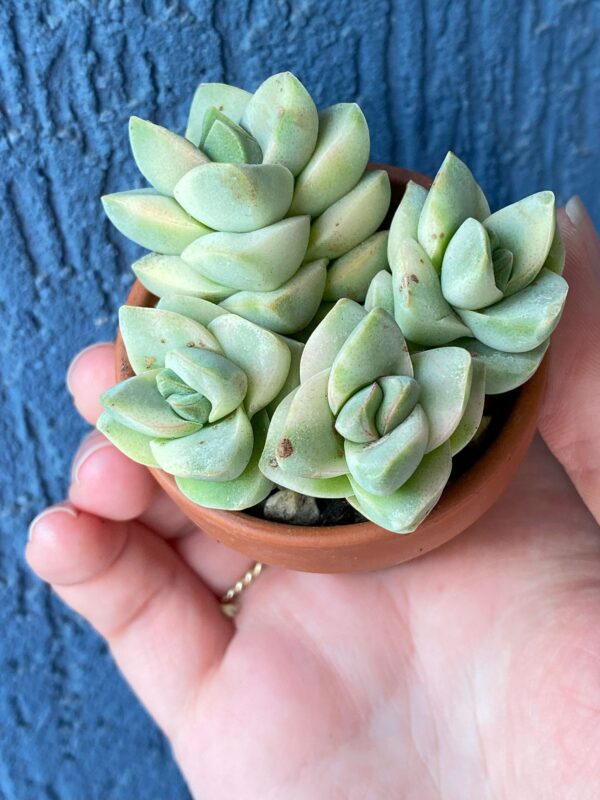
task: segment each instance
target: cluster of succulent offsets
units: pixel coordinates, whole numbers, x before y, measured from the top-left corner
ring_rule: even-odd
[[[451,474],[452,456],[466,446],[480,428],[486,394],[509,391],[526,381],[539,366],[563,307],[567,288],[560,274],[564,262],[552,192],[541,192],[493,214],[468,168],[450,152],[429,191],[410,182],[389,230],[379,230],[390,206],[390,184],[386,171],[367,169],[370,131],[358,105],[343,102],[318,112],[308,92],[292,74],[284,73],[269,77],[253,94],[224,84],[201,84],[194,97],[185,137],[135,117],[130,121],[130,140],[137,165],[151,187],[104,196],[105,213],[122,233],[152,252],[132,265],[138,280],[159,299],[154,308],[122,307],[119,324],[134,376],[105,392],[98,428],[133,460],[172,473],[184,495],[203,506],[239,511],[259,504],[277,487],[317,498],[344,498],[365,517],[394,532],[414,531],[436,504]]]

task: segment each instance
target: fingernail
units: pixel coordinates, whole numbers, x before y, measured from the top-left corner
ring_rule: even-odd
[[[85,436],[80,445],[74,457],[71,469],[71,482],[78,485],[80,484],[79,475],[82,467],[92,454],[105,447],[110,446],[110,443],[99,431],[93,430]]]
[[[35,535],[38,523],[43,519],[53,514],[66,514],[74,518],[77,518],[77,511],[71,506],[64,504],[59,504],[46,509],[35,517],[29,525],[28,534],[28,541],[32,541]]]
[[[65,380],[67,389],[72,396],[74,394],[71,383],[71,379],[74,368],[82,356],[87,353],[96,348],[110,346],[110,343],[101,342],[97,342],[88,346],[79,352],[73,359],[68,367]]]
[[[572,224],[576,227],[580,226],[588,216],[588,213],[581,199],[578,195],[573,195],[567,202],[565,206],[565,211]]]

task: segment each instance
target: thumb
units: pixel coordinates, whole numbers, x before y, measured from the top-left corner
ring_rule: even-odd
[[[582,202],[578,197],[572,197],[559,214],[559,223],[566,250],[565,277],[570,287],[562,320],[553,338],[550,350],[549,382],[539,424],[541,433],[550,449],[566,470],[582,498],[596,519],[600,522],[600,260],[600,238]]]

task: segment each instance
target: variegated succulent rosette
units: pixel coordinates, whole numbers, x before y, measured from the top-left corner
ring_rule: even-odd
[[[480,427],[486,395],[515,389],[537,370],[565,302],[566,284],[561,275],[564,254],[557,229],[553,194],[545,191],[491,214],[484,196],[467,167],[450,152],[429,191],[410,182],[389,231],[379,229],[390,206],[390,185],[386,171],[367,171],[370,132],[357,104],[341,103],[319,112],[304,86],[288,72],[268,78],[253,94],[224,84],[200,84],[193,101],[185,137],[133,116],[130,123],[130,140],[136,163],[151,187],[104,196],[105,213],[122,233],[153,252],[132,264],[138,279],[159,300],[154,308],[122,307],[119,326],[134,375],[106,392],[98,426],[115,445],[136,461],[172,473],[185,496],[206,507],[241,510],[262,502],[276,485],[318,498],[345,498],[368,519],[394,532],[413,531],[436,504],[450,476],[453,455],[465,447]]]

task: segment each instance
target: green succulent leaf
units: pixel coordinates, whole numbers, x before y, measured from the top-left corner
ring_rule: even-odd
[[[290,366],[287,377],[279,393],[267,406],[267,412],[271,418],[281,401],[285,398],[296,388],[300,385],[300,363],[304,347],[303,343],[281,335],[280,339],[285,342],[290,352],[291,357]]]
[[[210,402],[201,394],[195,392],[191,394],[172,394],[165,400],[169,405],[181,418],[198,423],[202,425],[208,421],[210,415],[211,407]]]
[[[389,495],[397,490],[408,480],[418,467],[425,453],[429,436],[429,428],[427,418],[421,406],[417,404],[407,418],[391,432],[371,443],[359,444],[345,440],[345,454],[352,481],[371,494],[379,496]]]
[[[252,94],[240,88],[220,83],[201,83],[197,88],[192,102],[185,137],[199,147],[202,137],[205,115],[209,108],[215,107],[235,123],[239,123]]]
[[[210,229],[189,216],[174,199],[157,193],[152,189],[139,189],[106,195],[101,198],[104,210],[111,222],[123,235],[145,248],[167,255],[178,255],[190,243],[201,236],[209,233]]]
[[[335,420],[327,401],[327,388],[330,371],[325,370],[301,384],[294,393],[276,450],[277,462],[282,471],[306,478],[324,478],[340,476],[348,472],[344,456],[343,440],[334,428]]]
[[[500,292],[504,293],[512,272],[513,260],[513,255],[511,251],[503,248],[499,248],[493,251],[492,256],[493,267],[495,283]]]
[[[177,477],[176,482],[178,487],[185,496],[194,502],[204,507],[240,511],[258,504],[267,497],[273,486],[272,482],[265,477],[259,470],[258,465],[264,446],[269,423],[268,415],[263,411],[256,414],[252,420],[253,438],[253,448],[251,458],[244,470],[236,479],[224,481],[211,481]]]
[[[182,258],[204,277],[231,287],[236,290],[263,291],[276,290],[295,274],[304,259],[310,232],[310,219],[306,216],[285,219],[255,231],[244,233],[215,232],[198,240],[189,247],[183,251]]]
[[[379,436],[384,436],[392,431],[405,420],[417,404],[420,393],[419,384],[411,377],[404,375],[391,375],[379,379],[379,384],[382,390],[382,401],[377,411],[375,422]]]
[[[217,121],[221,121],[226,125],[230,125],[237,130],[239,130],[250,138],[252,138],[241,126],[234,122],[215,105],[208,107],[205,112],[202,123],[202,131],[200,139],[199,147],[204,148],[205,141],[213,125]],[[216,161],[220,161],[221,159],[210,157],[209,160]],[[243,159],[240,163],[246,163]]]
[[[484,220],[485,228],[496,236],[499,247],[510,250],[513,255],[513,264],[511,276],[505,291],[506,296],[514,294],[530,284],[539,273],[550,251],[556,228],[556,211],[554,194],[549,191],[543,191],[525,198],[496,212]]]
[[[399,328],[389,314],[381,308],[375,308],[357,325],[338,352],[332,365],[328,388],[328,398],[330,407],[334,414],[338,413],[346,401],[359,389],[386,375],[402,374],[412,376],[412,366],[406,343]]]
[[[568,285],[562,277],[553,272],[543,269],[534,281],[519,292],[480,312],[459,310],[460,316],[469,327],[475,337],[490,347],[509,352],[524,352],[534,349],[550,336],[560,319],[568,290]]]
[[[386,270],[382,270],[374,276],[369,286],[364,303],[365,310],[370,311],[374,308],[378,307],[382,308],[386,311],[393,317],[395,313],[394,306],[393,281],[391,273]]]
[[[473,370],[471,355],[461,347],[441,347],[413,354],[412,358],[415,376],[421,390],[419,400],[427,416],[429,423],[430,435],[427,452],[433,451],[450,438],[457,428],[466,410],[471,391]]]
[[[494,265],[490,243],[485,227],[478,221],[473,218],[467,218],[458,229],[448,245],[443,258],[441,273],[441,287],[443,296],[450,304],[459,308],[477,310],[502,300],[503,294],[496,285]]]
[[[149,467],[159,467],[150,449],[150,443],[157,437],[147,435],[134,430],[121,422],[109,412],[104,410],[96,422],[96,428],[114,445],[129,458],[136,462]]]
[[[169,473],[178,477],[195,478],[210,481],[228,481],[237,479],[246,468],[252,455],[253,447],[253,429],[242,407],[238,407],[234,412],[212,424],[205,426],[196,433],[171,441],[151,441],[150,446],[153,454],[160,467]]]
[[[207,327],[217,316],[227,315],[226,311],[214,303],[204,299],[183,294],[173,294],[165,294],[159,301],[156,306],[157,309],[174,312],[193,320]]]
[[[543,267],[559,275],[563,275],[566,253],[564,243],[562,239],[558,223],[555,219],[555,227],[553,239],[545,262]]]
[[[147,290],[159,297],[174,293],[200,297],[212,302],[217,303],[233,294],[235,290],[218,284],[205,278],[187,264],[178,255],[164,255],[156,253],[150,253],[132,264],[132,270]]]
[[[367,518],[386,529],[398,533],[409,533],[415,530],[428,515],[437,503],[449,478],[452,464],[450,446],[448,441],[430,453],[426,454],[412,476],[395,492],[385,497],[378,496],[365,491],[354,478],[350,476],[354,497],[349,497],[348,501]]]
[[[315,104],[302,83],[291,72],[283,72],[272,76],[263,82],[256,91],[246,107],[242,121],[242,125],[249,130],[259,143],[264,154],[264,163],[282,164],[296,175],[305,167],[315,148],[319,126],[319,118]]]
[[[336,301],[345,297],[361,303],[365,302],[372,279],[381,271],[387,270],[387,247],[388,231],[381,231],[374,234],[331,263],[328,268],[327,280],[323,297],[327,301]]]
[[[159,370],[156,376],[156,385],[159,392],[173,410],[184,419],[203,424],[207,422],[210,414],[210,403],[205,397],[192,389],[171,370],[165,368]]]
[[[346,401],[336,418],[335,425],[336,430],[348,441],[360,444],[371,442],[377,439],[379,435],[375,423],[375,417],[383,397],[383,393],[378,383],[375,382],[358,391]]]
[[[365,310],[355,301],[347,299],[342,299],[337,302],[315,329],[304,347],[300,364],[300,378],[302,382],[332,366],[335,359],[348,337],[366,315]]]
[[[444,345],[461,336],[468,336],[470,332],[457,316],[442,295],[439,276],[421,245],[414,240],[406,239],[401,242],[396,251],[392,265],[395,318],[403,333],[410,341],[421,345],[432,346]]]
[[[208,163],[190,171],[179,181],[174,190],[175,198],[191,216],[214,229],[229,232],[248,232],[267,226],[283,218],[288,210],[292,197],[294,181],[290,171],[279,164],[248,164]]]
[[[306,343],[314,331],[322,321],[333,308],[335,303],[322,301],[319,305],[316,312],[308,324],[303,328],[293,334],[293,338],[300,342]]]
[[[258,143],[244,131],[232,123],[217,119],[213,123],[206,138],[204,146],[207,153],[214,162],[254,164],[262,163],[262,154]]]
[[[270,330],[283,334],[292,334],[303,329],[311,320],[317,311],[322,297],[326,279],[326,260],[322,259],[303,265],[293,277],[276,290],[268,292],[241,291],[231,296],[222,302],[221,306],[226,309]]]
[[[443,162],[426,197],[418,223],[418,239],[438,273],[441,268],[444,252],[451,238],[466,219],[472,217],[480,222],[489,217],[490,209],[483,193],[468,167],[453,153],[449,152]]]
[[[200,425],[183,419],[175,414],[158,390],[156,384],[157,370],[153,370],[134,376],[111,387],[101,395],[100,401],[103,406],[117,421],[131,429],[147,436],[169,439],[185,436],[198,430]]]
[[[123,306],[119,311],[119,326],[129,361],[134,372],[138,374],[151,369],[165,366],[165,356],[170,350],[181,347],[196,348],[207,348],[220,353],[220,345],[211,333],[201,324],[177,313],[160,309]]]
[[[402,198],[396,210],[389,230],[388,249],[388,259],[391,264],[399,245],[405,238],[418,239],[418,224],[428,190],[411,180],[407,184]]]
[[[386,171],[368,171],[354,188],[324,211],[312,224],[306,258],[310,260],[317,258],[335,259],[347,253],[373,234],[382,222],[388,210],[391,196],[389,177]]]
[[[259,464],[261,472],[272,481],[280,486],[317,498],[343,498],[353,493],[346,475],[327,478],[311,478],[301,477],[290,472],[286,472],[279,467],[277,456],[277,448],[283,437],[283,431],[291,405],[299,389],[294,389],[277,407],[271,420],[264,449]]]
[[[209,161],[206,155],[187,139],[172,132],[161,126],[132,115],[129,121],[129,136],[133,155],[139,170],[149,183],[161,194],[172,196],[175,185],[191,169]]]
[[[211,107],[205,114],[203,126],[202,149],[213,162],[220,162],[257,164],[262,162],[262,151],[257,141],[246,131],[223,114],[215,107]]]
[[[485,394],[492,395],[510,391],[524,384],[537,370],[549,346],[549,340],[547,340],[534,349],[523,353],[508,353],[494,349],[473,338],[464,338],[453,342],[454,346],[465,348],[472,356],[475,362],[481,362],[485,367]]]
[[[456,429],[449,439],[453,456],[462,450],[471,440],[479,428],[483,414],[485,399],[485,364],[474,357],[472,363],[473,370],[470,394],[465,411]]]
[[[259,411],[266,407],[279,393],[286,380],[290,369],[291,359],[290,349],[282,338],[237,315],[226,314],[215,319],[209,326],[209,330],[218,340],[226,357],[245,372],[248,383],[245,404],[247,414],[250,419]]]
[[[347,193],[357,184],[368,162],[370,143],[368,126],[365,118],[358,105],[351,103],[342,103],[330,107],[320,112],[317,142],[312,156],[297,178],[290,214],[305,214],[316,217]]]
[[[162,397],[166,399],[175,394],[180,396],[185,395],[194,395],[198,393],[187,385],[181,378],[172,371],[166,368],[158,369],[156,376],[156,386]]]
[[[208,422],[213,423],[230,414],[244,401],[248,386],[248,381],[244,372],[226,357],[210,350],[184,347],[179,349],[170,350],[165,357],[165,365],[179,376],[189,386],[207,398],[212,406]]]

